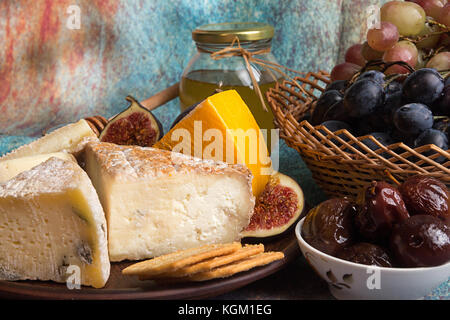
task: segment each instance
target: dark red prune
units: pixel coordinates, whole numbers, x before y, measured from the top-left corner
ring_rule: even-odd
[[[410,215],[416,215],[423,214],[435,216],[443,219],[450,218],[450,193],[445,184],[434,178],[420,175],[416,175],[407,179],[399,188],[401,194]]]
[[[358,208],[358,212],[355,218],[355,225],[361,235],[370,242],[384,243],[388,241],[391,232],[394,225],[403,221],[410,217],[400,193],[397,189],[386,182],[382,181],[376,182],[374,181],[371,185],[363,190],[360,194],[357,201]]]
[[[450,260],[450,226],[435,216],[429,215],[415,215],[404,221],[400,224],[394,227],[390,241],[390,246],[393,256],[400,266],[405,267],[427,267],[440,265],[446,263]]]
[[[343,198],[333,198],[323,202],[309,211],[305,218],[302,228],[302,235],[306,242],[315,248],[327,254],[336,255],[338,251],[352,243],[354,238],[354,234],[353,221],[356,210],[355,206],[349,199]]]
[[[351,262],[367,265],[372,265],[382,267],[392,267],[391,259],[389,255],[386,250],[379,246],[373,244],[367,243],[361,242],[363,243],[357,243],[349,247],[345,248],[338,253],[337,257]]]

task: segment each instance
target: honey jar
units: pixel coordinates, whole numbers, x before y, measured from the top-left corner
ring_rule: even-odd
[[[238,92],[251,111],[261,129],[274,129],[273,115],[266,100],[265,93],[268,89],[275,86],[276,81],[281,80],[281,75],[275,71],[252,61],[247,65],[242,55],[228,55],[214,60],[214,53],[230,47],[234,40],[238,40],[240,47],[250,53],[253,58],[260,59],[265,62],[278,63],[270,50],[275,28],[267,24],[254,22],[245,23],[225,23],[204,25],[199,27],[192,32],[192,36],[198,50],[189,62],[182,75],[180,83],[180,102],[182,111],[190,106],[203,100],[214,93],[216,89],[226,90],[233,89]],[[265,101],[265,107],[256,92],[248,69],[249,65]],[[271,141],[267,141],[269,146]]]

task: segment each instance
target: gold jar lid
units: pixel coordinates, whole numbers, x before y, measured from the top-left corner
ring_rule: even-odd
[[[237,36],[240,41],[253,41],[271,39],[274,34],[274,28],[270,25],[264,23],[254,22],[232,22],[230,23],[223,23],[203,25],[195,29],[192,33],[193,40],[200,43],[230,43]]]

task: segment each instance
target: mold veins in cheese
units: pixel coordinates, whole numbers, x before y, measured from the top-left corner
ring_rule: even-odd
[[[72,123],[57,129],[34,141],[26,145],[24,145],[14,150],[0,158],[0,161],[20,158],[23,157],[35,155],[62,152],[72,153],[76,155],[81,152],[85,144],[90,140],[98,140],[97,135],[92,130],[87,122],[83,118],[76,123]]]
[[[54,157],[69,161],[76,163],[75,157],[68,153],[60,152],[58,153],[54,153],[38,155],[24,157],[15,159],[7,160],[0,160],[0,183],[8,180],[14,177],[22,172],[26,171],[44,162],[50,158]]]
[[[0,280],[50,280],[58,282],[66,282],[71,270],[79,268],[81,279],[80,284],[99,288],[104,286],[109,276],[110,268],[107,247],[107,233],[105,216],[97,195],[89,177],[76,163],[53,157],[28,171],[22,173],[12,179],[0,184]]]
[[[138,260],[158,256],[178,250],[196,247],[204,244],[232,242],[241,238],[241,232],[248,224],[254,208],[254,199],[251,188],[251,173],[244,165],[230,165],[226,163],[200,159],[159,149],[133,146],[123,146],[107,143],[89,143],[85,150],[86,169],[98,193],[107,218],[109,237],[109,252],[111,261]]]
[[[228,90],[211,96],[199,104],[169,131],[154,147],[173,151],[206,159],[225,161],[231,164],[241,163],[246,165],[251,171],[254,177],[252,183],[254,195],[258,195],[264,188],[273,172],[269,155],[264,137],[251,112],[235,90]]]

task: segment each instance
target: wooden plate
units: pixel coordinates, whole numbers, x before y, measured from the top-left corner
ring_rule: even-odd
[[[196,283],[163,285],[157,284],[152,281],[141,281],[134,277],[121,275],[121,270],[135,262],[112,263],[110,277],[106,286],[100,290],[88,287],[82,287],[78,290],[69,290],[65,285],[51,282],[29,281],[20,281],[14,282],[0,281],[0,297],[7,298],[36,299],[87,299],[92,300],[99,299],[103,300],[144,299],[196,299],[212,297],[231,291],[263,278],[281,269],[300,254],[293,228],[284,236],[265,242],[266,251],[281,251],[285,253],[285,258],[267,265],[237,274],[232,277]]]

